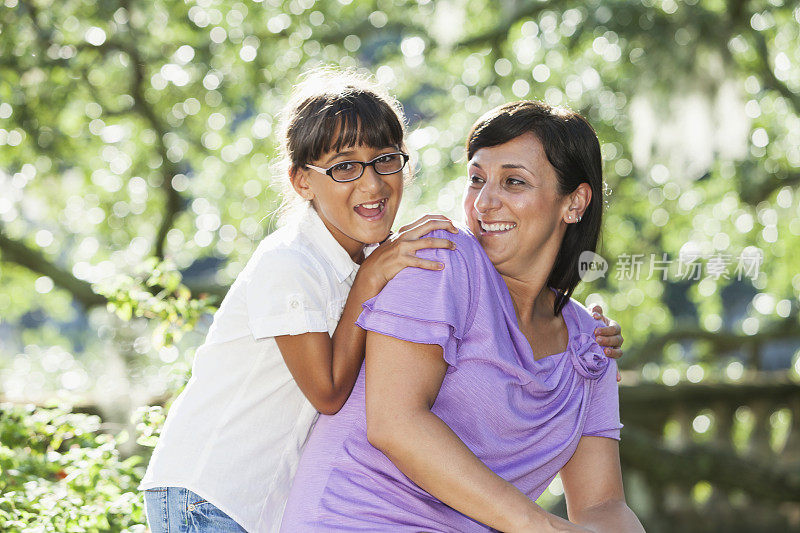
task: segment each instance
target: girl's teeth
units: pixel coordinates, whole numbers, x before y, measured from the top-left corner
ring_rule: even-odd
[[[370,209],[374,209],[379,207],[381,202],[375,202],[377,203],[369,204],[361,204],[361,206]]]
[[[515,224],[507,223],[485,224],[481,222],[481,228],[485,231],[503,231],[511,229],[516,226]]]

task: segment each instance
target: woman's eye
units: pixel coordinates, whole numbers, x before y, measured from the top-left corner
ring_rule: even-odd
[[[470,176],[469,179],[471,184],[479,185],[483,183],[484,181],[483,179],[477,176]]]
[[[507,184],[512,185],[521,185],[525,183],[524,181],[514,178],[508,178],[506,181]]]

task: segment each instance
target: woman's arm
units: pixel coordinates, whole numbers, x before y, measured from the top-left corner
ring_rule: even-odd
[[[566,497],[568,515],[570,520],[595,532],[611,532],[615,533],[634,532],[644,532],[642,525],[625,501],[619,456],[619,446],[616,440],[604,437],[582,436],[577,448],[571,459],[562,469],[560,473]]]
[[[454,233],[458,232],[450,220],[438,215],[428,215],[400,229],[391,241],[381,245],[364,261],[355,279],[333,337],[324,332],[311,332],[298,335],[286,335],[274,337],[286,364],[304,395],[318,411],[324,414],[334,414],[339,411],[349,397],[360,369],[364,357],[365,331],[354,324],[360,313],[362,303],[379,293],[386,283],[407,266],[430,269],[439,269],[434,262],[416,257],[415,251],[425,248],[453,248],[453,243],[446,239],[420,238],[435,229],[444,229]]]
[[[383,452],[401,471],[422,488],[444,503],[472,518],[501,531],[585,531],[564,520],[546,512],[515,487],[485,466],[444,422],[430,410],[440,389],[447,367],[441,346],[412,343],[369,331],[366,343],[366,397],[367,435],[371,444]]]

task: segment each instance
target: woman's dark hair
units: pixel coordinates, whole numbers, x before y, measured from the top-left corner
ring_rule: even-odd
[[[296,89],[294,97],[287,106],[282,134],[283,150],[292,172],[316,160],[324,153],[359,144],[373,147],[404,146],[404,116],[399,103],[381,88],[366,77],[353,71],[335,71],[329,70],[313,70]]]
[[[559,313],[570,297],[580,280],[578,264],[580,254],[585,251],[595,251],[601,227],[604,188],[603,184],[600,145],[594,129],[582,116],[569,110],[534,101],[519,101],[505,104],[486,113],[474,125],[467,140],[467,153],[470,160],[479,149],[503,144],[527,133],[533,133],[543,145],[546,156],[557,173],[559,192],[563,195],[571,193],[583,182],[590,186],[592,194],[591,200],[580,222],[568,225],[555,262],[547,280],[547,285],[558,291],[554,307],[555,314]]]

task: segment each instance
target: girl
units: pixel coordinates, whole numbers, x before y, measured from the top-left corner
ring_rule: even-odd
[[[449,219],[425,216],[387,239],[399,206],[408,158],[404,145],[404,119],[398,103],[378,87],[353,74],[315,72],[298,89],[285,114],[282,143],[289,166],[287,175],[290,221],[262,241],[217,311],[205,343],[198,349],[190,382],[173,405],[141,486],[144,491],[148,520],[154,533],[165,531],[277,531],[304,442],[319,413],[332,414],[339,410],[349,396],[363,362],[365,332],[354,324],[363,302],[376,295],[391,278],[407,265],[432,270],[444,268],[440,262],[419,259],[414,252],[424,248],[455,248],[449,239],[419,237],[439,228],[457,233]],[[607,328],[609,345],[619,346],[618,325]],[[366,245],[384,243],[368,253]]]
[[[365,258],[365,245],[386,241],[399,205],[408,157],[404,151],[403,115],[397,102],[374,86],[353,75],[319,74],[300,87],[285,119],[283,147],[289,161],[288,182],[302,201],[289,208],[291,221],[264,239],[236,280],[215,315],[205,343],[198,349],[189,383],[173,405],[141,485],[151,531],[269,531],[278,526],[302,446],[319,412],[335,414],[348,398],[363,360],[365,332],[354,324],[362,302],[377,294],[389,278],[406,266],[437,270],[441,264],[416,258],[415,251],[424,247],[451,248],[449,240],[418,238],[434,229],[457,230],[443,217],[423,217]]]

